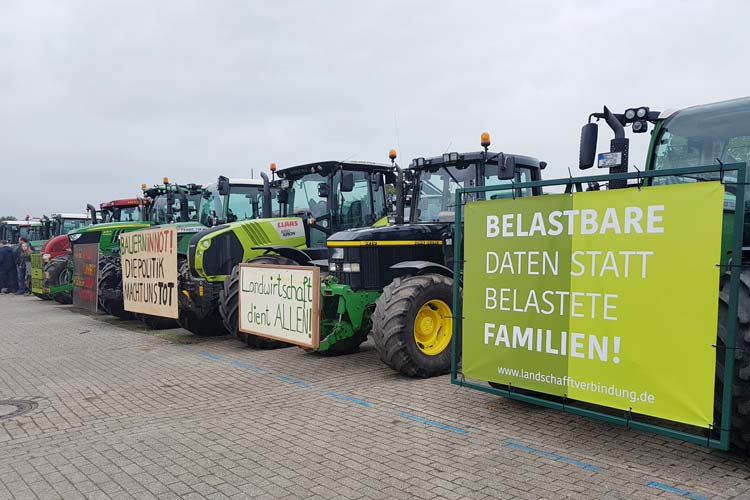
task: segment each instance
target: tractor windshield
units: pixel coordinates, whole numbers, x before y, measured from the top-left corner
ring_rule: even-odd
[[[181,207],[183,196],[180,194],[175,194],[175,198],[171,208],[171,216],[166,194],[161,194],[155,198],[152,202],[150,213],[152,222],[156,224],[169,224],[177,222],[198,222],[199,208],[201,200],[201,193],[192,194],[186,194],[188,221],[180,221]]]
[[[720,163],[733,163],[744,162],[750,164],[750,98],[743,98],[716,104],[712,104],[685,109],[668,118],[659,129],[659,134],[654,143],[651,160],[654,170],[666,170],[674,168],[705,166]],[[665,177],[654,179],[654,184],[664,184],[694,182],[719,178],[719,174],[702,174],[700,178],[672,177]],[[746,187],[746,200],[750,192],[750,187]]]
[[[412,222],[453,222],[455,214],[455,193],[457,189],[478,186],[479,165],[471,163],[468,167],[445,166],[441,165],[436,168],[415,170],[415,184],[419,189],[418,197],[412,196],[410,211]],[[484,170],[483,185],[490,186],[509,185],[511,180],[497,178],[497,165],[487,164]],[[530,168],[517,168],[515,182],[527,182],[532,180]],[[489,193],[491,200],[506,197],[511,198],[515,195],[510,189]],[[520,193],[515,196],[531,196],[530,188],[526,188]],[[474,195],[468,199],[476,199]]]
[[[210,226],[226,222],[233,222],[243,220],[254,219],[262,217],[263,199],[263,186],[232,184],[228,195],[221,195],[215,183],[205,187],[202,197],[203,198],[200,208],[200,221],[203,225]],[[278,202],[272,199],[272,210],[275,202],[278,211]]]
[[[64,235],[73,230],[81,228],[90,225],[90,219],[70,218],[62,218],[54,221],[53,231],[55,235]]]

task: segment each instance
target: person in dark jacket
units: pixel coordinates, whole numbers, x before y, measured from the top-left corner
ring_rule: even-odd
[[[15,293],[17,289],[17,274],[14,256],[12,246],[6,241],[0,241],[0,292],[5,293]]]
[[[31,293],[29,287],[30,283],[31,265],[30,257],[34,250],[29,241],[23,237],[19,237],[19,244],[15,251],[18,283],[18,290],[15,295],[30,295]]]

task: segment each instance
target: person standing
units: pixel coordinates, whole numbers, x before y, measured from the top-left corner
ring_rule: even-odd
[[[25,237],[20,237],[18,249],[16,251],[16,258],[18,282],[18,290],[15,295],[30,295],[29,283],[31,274],[31,255],[34,250],[29,241]]]
[[[15,293],[17,289],[17,273],[13,251],[13,250],[7,240],[2,240],[0,243],[0,292],[5,293]]]

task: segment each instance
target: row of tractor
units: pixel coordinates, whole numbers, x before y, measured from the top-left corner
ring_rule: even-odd
[[[136,319],[149,328],[181,327],[198,336],[231,334],[255,349],[289,347],[277,339],[241,332],[239,325],[241,263],[319,267],[321,279],[319,320],[320,343],[314,351],[322,355],[352,354],[370,336],[382,362],[403,375],[426,378],[450,371],[453,307],[453,272],[455,193],[458,188],[507,185],[541,180],[546,163],[531,155],[492,151],[489,134],[483,133],[480,151],[419,157],[401,169],[394,150],[389,153],[390,162],[330,161],[312,162],[277,170],[275,165],[259,179],[234,179],[220,176],[210,184],[175,184],[166,179],[151,188],[143,184],[141,197],[102,204],[98,211],[89,205],[89,223],[49,240],[44,246],[44,286],[40,296],[68,304],[71,300],[72,246],[85,243],[99,244],[98,302],[100,311],[124,319]],[[608,110],[591,114],[582,131],[579,167],[588,169],[596,163],[597,121],[604,120],[614,133],[610,151],[599,155],[599,165],[615,173],[628,171],[629,144],[624,129],[639,133],[652,129],[645,169],[662,170],[711,164],[745,162],[750,156],[750,97],[663,113],[640,107],[616,114]],[[155,226],[177,228],[179,311],[178,319],[132,313],[125,308],[119,238],[123,233]],[[727,351],[736,357],[732,424],[734,444],[746,449],[750,441],[750,274],[746,266],[746,256],[724,254],[721,261],[725,274],[741,272],[737,345],[717,351],[720,366]],[[726,220],[742,217],[750,225],[750,208],[731,205],[732,190],[748,188],[742,180],[727,186]],[[512,198],[544,195],[540,187],[504,189],[490,196]],[[681,183],[708,180],[673,176],[651,181]],[[613,181],[607,186],[588,186],[592,189],[629,188],[626,182]],[[728,295],[722,290],[718,313],[726,316]],[[723,250],[731,248],[732,231],[724,231]],[[483,199],[484,192],[465,196],[464,202]],[[725,339],[725,321],[720,321],[718,343]]]

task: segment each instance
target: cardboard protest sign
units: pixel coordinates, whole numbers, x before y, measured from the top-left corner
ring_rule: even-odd
[[[178,286],[177,231],[175,227],[162,228],[158,227],[120,234],[120,250],[122,270],[124,307],[128,311],[175,319],[178,317]]]
[[[510,200],[482,201],[466,204],[462,366],[465,376],[704,427],[713,423],[719,269],[724,189],[719,182],[700,183],[556,195]]]
[[[239,328],[242,332],[282,341],[310,348],[319,348],[320,271],[318,267],[242,264],[240,268],[240,289]]]

